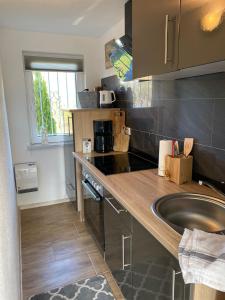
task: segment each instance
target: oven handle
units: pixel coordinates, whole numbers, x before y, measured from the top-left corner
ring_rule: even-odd
[[[100,200],[101,202],[101,197],[99,195],[94,189],[89,182],[88,182],[84,180],[82,180],[82,184],[87,191],[88,189],[88,191],[92,196],[94,200],[99,202]]]

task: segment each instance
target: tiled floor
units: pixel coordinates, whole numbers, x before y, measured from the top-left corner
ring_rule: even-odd
[[[123,299],[120,291],[92,238],[89,233],[84,223],[79,222],[78,214],[75,212],[72,202],[49,206],[29,209],[21,211],[22,237],[23,284],[24,300],[30,296],[83,279],[94,276],[97,274],[103,274],[108,280],[116,299]]]

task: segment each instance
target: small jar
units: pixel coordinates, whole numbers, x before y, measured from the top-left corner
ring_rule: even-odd
[[[92,146],[91,145],[91,139],[88,139],[86,138],[82,140],[82,147],[83,153],[91,153]]]

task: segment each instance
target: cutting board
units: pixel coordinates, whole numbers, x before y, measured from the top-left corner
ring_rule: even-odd
[[[129,148],[130,135],[127,135],[125,132],[126,127],[125,126],[125,112],[123,111],[118,111],[120,112],[115,112],[114,121],[114,145],[113,150],[116,151],[127,152]]]

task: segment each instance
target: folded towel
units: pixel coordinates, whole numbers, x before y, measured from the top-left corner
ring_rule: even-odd
[[[225,236],[216,234],[208,233],[200,230],[194,229],[193,231],[186,229],[185,230],[179,245],[179,251],[178,255],[179,261],[185,284],[186,283],[204,284],[212,288],[225,292]]]

